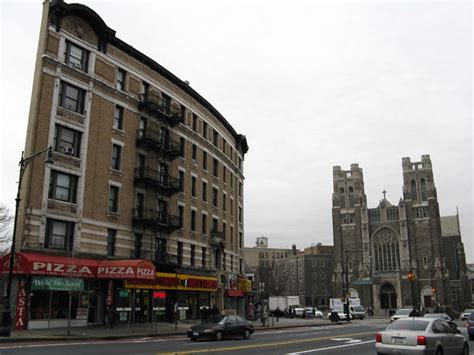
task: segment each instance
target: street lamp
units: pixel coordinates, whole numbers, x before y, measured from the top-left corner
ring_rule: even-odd
[[[27,167],[32,160],[44,153],[47,152],[47,157],[44,164],[54,164],[52,153],[52,146],[51,146],[38,152],[28,157],[24,158],[24,150],[22,153],[21,159],[19,163],[20,168],[16,200],[15,210],[15,214],[11,247],[10,253],[9,268],[6,292],[4,300],[4,311],[2,315],[1,326],[5,332],[1,335],[10,336],[11,311],[10,306],[10,302],[12,281],[14,264],[16,235],[18,214],[19,205],[21,200],[20,195],[22,180]]]
[[[349,295],[349,277],[348,272],[349,274],[349,268],[348,253],[355,253],[362,252],[362,250],[344,250],[345,256],[345,290],[343,289],[345,292],[346,309],[346,320],[348,321],[350,320]]]

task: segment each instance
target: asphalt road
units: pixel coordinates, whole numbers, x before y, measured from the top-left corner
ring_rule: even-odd
[[[224,354],[228,353],[240,354],[343,354],[350,351],[351,355],[374,354],[375,332],[384,329],[389,323],[385,320],[364,320],[336,326],[327,326],[258,331],[248,340],[233,340],[192,342],[187,338],[180,336],[161,338],[145,338],[130,340],[58,343],[14,344],[0,344],[0,355],[21,354],[30,354],[51,355],[58,354],[77,355],[81,354],[92,355],[96,354],[103,355],[133,354],[140,355],[145,354],[150,355],[193,354],[207,353]],[[474,354],[474,342],[470,341],[471,353]],[[465,326],[460,328],[466,337]]]

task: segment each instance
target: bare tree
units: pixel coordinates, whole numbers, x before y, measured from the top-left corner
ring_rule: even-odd
[[[12,236],[10,231],[13,220],[13,216],[8,206],[3,203],[0,203],[0,254],[6,249],[7,249],[11,242],[11,238]]]

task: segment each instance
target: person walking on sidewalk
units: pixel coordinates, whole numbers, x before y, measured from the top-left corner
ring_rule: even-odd
[[[109,306],[106,313],[107,324],[107,328],[112,329],[113,329],[113,325],[115,321],[115,311],[112,306]]]

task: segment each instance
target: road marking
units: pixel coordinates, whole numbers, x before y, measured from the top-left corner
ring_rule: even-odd
[[[326,337],[313,338],[309,338],[294,340],[268,343],[248,345],[230,347],[216,348],[210,348],[198,350],[191,350],[179,352],[172,352],[156,353],[156,355],[180,355],[196,353],[213,352],[220,352],[241,350],[257,348],[271,347],[275,347],[285,345],[297,344],[317,341],[326,340],[334,338],[334,336],[324,336]],[[375,333],[371,332],[349,334],[347,335],[355,336],[372,335]],[[346,346],[353,345],[357,345],[355,344],[347,344]]]
[[[360,345],[364,344],[373,343],[376,341],[374,340],[369,340],[371,341],[366,341],[362,342],[362,341],[355,343],[350,343],[342,345],[335,346],[323,348],[314,349],[298,352],[290,353],[285,354],[287,355],[296,355],[314,352],[326,351],[329,350],[341,348],[354,346],[355,345]]]
[[[347,343],[357,343],[362,341],[363,340],[348,338],[334,338],[330,340],[339,341],[347,341]]]

